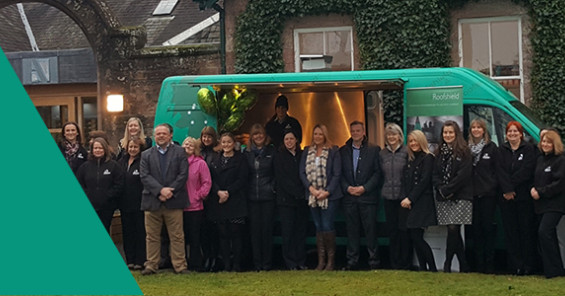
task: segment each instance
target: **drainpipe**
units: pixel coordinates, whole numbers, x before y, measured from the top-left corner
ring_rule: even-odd
[[[226,74],[226,51],[225,22],[225,10],[216,3],[213,5],[213,9],[220,13],[220,18],[219,20],[220,24],[220,36],[221,66],[221,74]]]

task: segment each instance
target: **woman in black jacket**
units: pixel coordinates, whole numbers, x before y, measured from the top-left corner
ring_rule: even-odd
[[[224,133],[220,138],[222,150],[219,156],[213,160],[210,166],[212,181],[212,188],[209,202],[207,203],[208,209],[208,218],[216,223],[219,232],[220,248],[222,253],[224,264],[224,271],[241,271],[242,244],[243,230],[247,214],[247,210],[245,190],[248,179],[248,169],[247,162],[244,156],[241,152],[235,150],[235,137],[230,133]]]
[[[522,125],[515,121],[510,121],[506,127],[506,142],[499,147],[500,165],[499,182],[504,196],[500,200],[501,214],[505,232],[505,237],[510,269],[517,275],[532,274],[536,261],[535,249],[536,241],[535,235],[536,221],[530,190],[533,185],[537,154],[534,146],[523,140],[524,131]]]
[[[534,203],[536,214],[540,215],[541,219],[538,231],[539,244],[543,265],[544,273],[547,278],[551,278],[565,275],[557,237],[556,227],[565,212],[565,159],[563,156],[563,144],[558,133],[550,130],[544,133],[538,146],[543,154],[538,157],[535,172],[534,186],[530,190]]]
[[[201,238],[201,245],[204,263],[203,264],[202,271],[216,271],[217,267],[216,262],[217,262],[219,245],[218,236],[218,231],[216,225],[209,219],[208,206],[210,202],[212,193],[211,192],[204,201],[204,213],[205,219],[202,227]],[[202,130],[200,135],[201,147],[201,155],[210,169],[212,161],[219,156],[218,152],[221,148],[218,141],[218,136],[216,130],[210,126],[205,126]]]
[[[469,181],[472,175],[472,163],[471,154],[468,147],[463,138],[461,130],[456,122],[449,120],[444,123],[442,130],[442,139],[439,147],[437,151],[433,174],[433,183],[436,189],[436,202],[438,221],[438,225],[447,225],[447,229],[446,260],[444,264],[444,272],[451,272],[451,266],[453,257],[457,255],[461,271],[468,271],[468,265],[466,260],[464,243],[460,233],[461,229],[461,225],[467,225],[472,223],[472,183]]]
[[[256,271],[270,270],[272,266],[272,248],[274,216],[275,212],[274,173],[273,159],[274,159],[275,148],[269,144],[269,140],[266,134],[264,127],[260,124],[253,124],[249,134],[250,135],[249,146],[245,150],[244,155],[247,159],[249,175],[247,184],[248,214],[251,243],[253,259],[253,263]]]
[[[122,168],[116,161],[112,160],[108,144],[103,138],[96,138],[92,140],[91,149],[91,153],[88,160],[79,169],[77,173],[77,178],[102,223],[109,234],[114,211],[116,209],[118,199],[123,189],[124,179],[124,173]]]
[[[64,157],[72,171],[76,176],[78,169],[83,163],[87,161],[88,152],[82,145],[82,138],[80,129],[77,123],[73,122],[68,122],[63,125],[62,129],[63,133],[63,139],[59,144],[59,148]]]
[[[496,232],[495,213],[497,200],[498,186],[499,155],[498,148],[495,143],[491,141],[487,128],[486,122],[481,118],[477,118],[471,121],[469,132],[469,146],[472,155],[473,171],[472,179],[473,185],[473,236],[475,260],[475,267],[478,272],[483,272],[490,273],[494,272],[494,252]]]
[[[280,219],[282,242],[282,256],[288,269],[291,270],[305,270],[306,252],[305,248],[307,223],[309,217],[307,204],[304,193],[304,188],[299,176],[299,167],[302,151],[298,143],[298,138],[295,131],[291,129],[284,130],[283,140],[283,144],[276,153],[274,161],[276,188],[276,201]]]
[[[129,140],[134,139],[140,139],[142,143],[141,150],[142,152],[152,147],[152,141],[150,137],[145,135],[144,128],[142,123],[140,119],[136,117],[132,117],[128,119],[125,127],[124,136],[119,142],[117,156],[116,154],[116,159],[119,160],[122,158],[125,153],[127,153]]]
[[[141,152],[144,142],[140,139],[130,139],[127,144],[127,152],[123,154],[119,161],[125,173],[124,184],[124,191],[122,197],[119,201],[119,206],[122,223],[123,240],[125,257],[129,268],[136,270],[141,270],[146,260],[146,236],[144,218],[144,212],[140,210],[143,185],[140,178],[140,166]]]
[[[408,228],[419,262],[420,270],[437,272],[434,256],[430,246],[423,238],[425,228],[432,226],[437,224],[436,211],[433,196],[432,176],[434,163],[434,157],[428,148],[428,143],[424,134],[419,130],[414,130],[407,136],[409,150],[408,151],[409,158],[404,171],[403,186],[405,193],[405,197],[401,202],[402,207],[409,210],[406,220],[406,228]]]

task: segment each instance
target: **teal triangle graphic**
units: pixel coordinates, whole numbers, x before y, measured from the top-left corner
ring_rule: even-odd
[[[0,294],[39,295],[57,294],[62,295],[142,295],[141,291],[75,178],[4,54],[0,48],[0,87],[3,93],[3,106],[0,110],[0,122],[4,131],[0,152],[3,156],[0,181],[0,255]]]

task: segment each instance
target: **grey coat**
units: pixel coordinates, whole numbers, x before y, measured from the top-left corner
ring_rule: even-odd
[[[183,148],[172,143],[167,150],[167,170],[163,176],[160,163],[160,153],[158,150],[158,146],[154,146],[147,150],[143,151],[141,157],[140,172],[141,178],[144,188],[142,194],[141,210],[148,211],[153,211],[158,210],[163,202],[159,201],[160,192],[163,187],[170,187],[174,188],[173,197],[164,203],[165,207],[169,209],[183,209],[189,205],[188,194],[186,188],[186,183],[188,176],[188,165],[186,153]]]
[[[380,151],[380,155],[382,162],[382,168],[384,175],[384,182],[381,194],[385,200],[400,200],[404,198],[401,193],[402,189],[402,179],[404,168],[407,163],[408,157],[407,151],[405,146],[401,146],[394,151],[391,151],[388,146]]]

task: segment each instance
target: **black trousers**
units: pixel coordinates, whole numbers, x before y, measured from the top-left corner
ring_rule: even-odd
[[[345,217],[348,241],[346,250],[347,264],[351,266],[355,266],[358,264],[360,251],[361,229],[362,225],[364,232],[366,238],[368,255],[368,260],[369,266],[374,267],[378,266],[380,263],[380,259],[378,251],[377,228],[377,204],[351,203],[344,202],[343,206]]]
[[[496,237],[495,210],[496,212],[496,198],[493,196],[484,196],[482,197],[475,197],[473,201],[473,216],[472,227],[473,231],[474,261],[475,269],[479,272],[493,272],[494,266],[495,241]]]
[[[245,224],[239,223],[234,223],[227,221],[224,221],[217,223],[219,238],[220,249],[222,253],[222,257],[224,265],[224,271],[241,271],[242,251],[242,244],[243,232]]]
[[[282,256],[288,269],[292,269],[305,266],[306,256],[306,240],[307,226],[309,215],[309,210],[305,201],[304,204],[299,206],[278,206],[281,229],[282,243]]]
[[[108,234],[110,234],[110,229],[113,217],[114,211],[114,207],[106,207],[108,208],[103,208],[96,211],[97,214],[105,229],[107,230]]]
[[[531,272],[535,268],[536,253],[535,248],[537,239],[535,234],[536,222],[532,200],[516,201],[506,201],[501,201],[500,205],[505,234],[506,247],[509,259],[509,266],[512,271],[521,270],[527,270]]]
[[[559,212],[548,212],[542,214],[538,232],[538,236],[545,277],[550,278],[565,275],[562,262],[557,235],[556,228],[563,214]]]
[[[275,209],[275,200],[271,201],[248,201],[248,209],[249,227],[252,251],[253,261],[255,269],[260,270],[270,270],[272,267],[272,260],[273,228]]]
[[[187,259],[189,269],[200,270],[202,267],[202,262],[201,235],[202,224],[204,220],[204,210],[198,211],[185,211],[183,214],[183,226],[185,238],[185,246],[189,246],[189,252],[187,252]]]
[[[144,218],[144,211],[122,211],[121,214],[123,238],[124,250],[127,264],[143,265],[146,260],[146,236]]]
[[[205,263],[204,268],[212,269],[216,269],[215,262],[218,257],[219,249],[219,236],[217,226],[214,222],[206,218],[206,206],[204,209],[204,216],[205,216],[202,227],[201,238],[201,246],[203,254],[203,259]]]
[[[392,269],[396,269],[409,270],[412,265],[412,260],[413,252],[411,236],[409,232],[406,228],[406,222],[404,213],[406,210],[400,206],[400,200],[384,200],[384,206],[386,221],[387,232],[389,236],[389,258]]]

